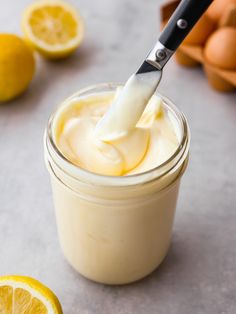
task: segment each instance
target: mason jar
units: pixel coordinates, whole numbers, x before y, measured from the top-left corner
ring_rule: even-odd
[[[170,243],[173,223],[181,178],[187,166],[189,149],[190,136],[188,124],[184,115],[170,100],[158,94],[162,98],[164,110],[174,127],[179,141],[179,145],[173,155],[163,163],[155,168],[142,173],[124,176],[108,176],[92,173],[72,163],[62,155],[55,143],[53,136],[54,122],[60,108],[80,99],[95,93],[114,92],[118,86],[114,84],[102,84],[83,89],[66,99],[50,117],[45,133],[44,141],[45,163],[50,174],[59,238],[62,250],[67,260],[80,274],[94,281],[106,284],[126,284],[140,279],[146,276],[156,269],[166,256]]]

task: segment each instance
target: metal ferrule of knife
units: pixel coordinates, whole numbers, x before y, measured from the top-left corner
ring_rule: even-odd
[[[136,73],[139,74],[153,71],[162,70],[164,66],[173,54],[175,52],[167,48],[158,41],[152,50],[150,51],[145,60],[141,66]]]

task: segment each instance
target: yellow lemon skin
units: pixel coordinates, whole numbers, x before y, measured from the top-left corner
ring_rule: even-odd
[[[27,45],[21,38],[17,36],[12,34],[0,33],[0,102],[5,102],[11,100],[19,95],[25,91],[29,85],[33,77],[35,70],[35,61],[33,53],[31,49]]]
[[[0,313],[12,313],[11,309],[14,308],[17,313],[25,313],[24,308],[27,309],[26,313],[55,314],[63,314],[62,308],[60,303],[58,299],[54,293],[47,287],[37,280],[33,278],[25,276],[13,275],[6,276],[0,276]]]

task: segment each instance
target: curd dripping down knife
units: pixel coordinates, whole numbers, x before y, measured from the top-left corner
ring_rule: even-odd
[[[120,138],[135,127],[141,116],[148,102],[157,88],[161,79],[162,73],[162,69],[184,39],[211,3],[214,0],[182,0],[174,12],[165,28],[160,35],[158,40],[155,46],[149,53],[141,66],[136,73],[132,75],[125,85],[121,92],[108,111],[96,126],[95,131],[98,136],[101,140],[108,141]]]

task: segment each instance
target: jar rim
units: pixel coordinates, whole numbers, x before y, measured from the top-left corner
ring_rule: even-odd
[[[80,167],[74,164],[63,155],[58,148],[53,138],[52,126],[54,118],[59,108],[72,100],[76,97],[81,97],[85,94],[97,92],[108,88],[114,91],[117,87],[122,86],[122,84],[110,83],[100,83],[102,84],[97,84],[81,89],[63,101],[50,116],[48,122],[45,132],[45,146],[46,150],[49,155],[51,160],[64,172],[75,179],[96,185],[97,184],[105,186],[114,186],[118,187],[142,184],[161,178],[172,170],[182,159],[187,157],[190,143],[190,133],[188,124],[184,114],[175,106],[171,100],[157,92],[154,93],[161,98],[165,106],[175,117],[182,126],[182,134],[177,148],[173,154],[165,161],[156,167],[140,173],[123,176],[102,175],[102,174],[95,173]]]

